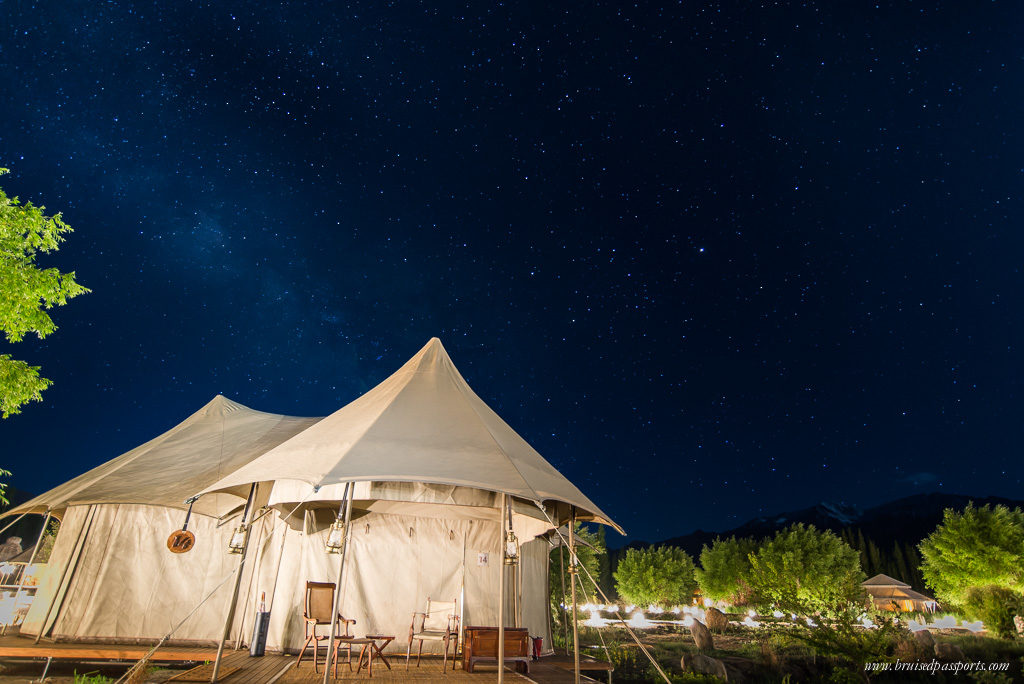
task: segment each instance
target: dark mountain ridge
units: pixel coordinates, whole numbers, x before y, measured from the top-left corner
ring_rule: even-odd
[[[946,508],[961,510],[971,501],[976,506],[1003,504],[1011,508],[1018,507],[1024,508],[1024,501],[995,497],[976,497],[936,492],[909,496],[861,510],[855,506],[845,504],[823,503],[804,509],[756,518],[730,530],[719,532],[697,530],[689,534],[654,543],[634,540],[615,555],[623,554],[625,548],[642,548],[654,545],[669,545],[682,548],[697,560],[703,545],[712,543],[715,538],[742,537],[764,538],[791,524],[802,523],[839,533],[844,530],[859,531],[879,545],[888,548],[894,543],[915,545],[934,530],[942,519]]]

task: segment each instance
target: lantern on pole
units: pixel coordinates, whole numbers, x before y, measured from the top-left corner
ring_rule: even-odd
[[[519,560],[519,546],[517,538],[512,529],[508,529],[506,532],[504,559],[504,564],[511,566],[518,564]]]
[[[326,541],[326,550],[328,554],[340,554],[343,548],[346,528],[343,519],[339,518],[332,523]]]
[[[235,555],[239,555],[244,552],[246,544],[246,533],[247,529],[245,523],[239,525],[233,534],[229,542],[228,550],[229,554]]]

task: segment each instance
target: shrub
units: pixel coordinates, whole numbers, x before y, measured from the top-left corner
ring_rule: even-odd
[[[997,635],[1004,638],[1012,638],[1016,632],[1014,617],[1018,615],[1024,615],[1024,596],[1007,588],[995,586],[986,587],[972,587],[967,591],[964,603],[964,609],[969,618],[982,621],[986,627]]]
[[[705,544],[700,555],[701,567],[695,570],[696,580],[704,597],[718,601],[724,601],[732,605],[745,605],[753,603],[753,595],[749,583],[750,565],[749,555],[757,550],[757,544],[753,539],[732,537],[728,539],[716,539],[710,547]]]
[[[852,608],[866,603],[866,596],[860,584],[864,578],[857,553],[830,531],[819,531],[815,527],[796,524],[780,531],[749,556],[751,564],[750,581],[753,591],[765,602],[776,606],[783,611],[806,615],[823,613],[832,615],[849,612]]]
[[[1024,553],[1024,513],[1019,509],[1011,510],[1004,506],[976,508],[969,504],[961,514],[946,508],[943,521],[919,546],[923,558],[922,573],[927,583],[934,591],[937,599],[949,607],[964,607],[970,588],[992,586],[1003,587],[1019,594],[1024,592],[1024,573],[1020,560]]]
[[[688,554],[676,547],[665,546],[642,549],[629,549],[614,574],[617,591],[621,598],[640,606],[659,604],[666,607],[691,604],[697,586],[694,574],[694,563]]]

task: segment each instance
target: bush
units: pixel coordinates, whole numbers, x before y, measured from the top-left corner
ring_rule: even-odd
[[[864,579],[857,552],[830,531],[819,531],[813,526],[796,524],[780,531],[749,556],[751,564],[750,577],[751,587],[761,600],[777,607],[783,611],[805,615],[822,614],[835,615],[847,612],[866,603],[866,595],[860,584]]]
[[[697,586],[694,574],[694,563],[688,554],[676,547],[665,546],[642,549],[629,549],[614,574],[617,591],[620,597],[639,606],[659,604],[667,608],[674,605],[687,605],[691,603]]]
[[[973,587],[1003,587],[1019,594],[1024,592],[1024,575],[1021,571],[1021,558],[1024,554],[1024,513],[1019,509],[1011,510],[1004,506],[976,508],[969,504],[961,514],[947,508],[942,524],[919,545],[922,556],[922,573],[927,583],[934,591],[937,599],[949,608],[963,607],[967,599],[967,593]]]
[[[728,539],[716,539],[710,547],[704,546],[700,555],[701,567],[695,570],[696,579],[703,596],[716,601],[724,601],[732,605],[746,605],[754,602],[753,593],[750,588],[749,577],[751,567],[749,555],[757,551],[757,544],[753,539],[732,537]]]
[[[986,587],[973,587],[967,591],[964,603],[964,611],[970,619],[982,621],[986,627],[997,635],[1004,638],[1012,638],[1016,632],[1014,617],[1018,615],[1024,615],[1024,596],[1005,587],[991,586]]]

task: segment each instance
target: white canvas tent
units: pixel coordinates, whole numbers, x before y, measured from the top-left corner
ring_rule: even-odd
[[[324,542],[347,483],[353,483],[354,510],[340,599],[343,613],[357,620],[356,632],[395,634],[391,650],[404,650],[412,611],[422,610],[428,596],[436,600],[459,599],[463,625],[496,624],[502,529],[498,510],[503,497],[510,497],[513,526],[521,545],[521,560],[504,604],[507,623],[524,626],[551,646],[547,577],[549,543],[538,536],[567,521],[573,507],[581,519],[615,524],[472,392],[436,338],[384,382],[323,420],[259,414],[220,397],[170,432],[13,510],[63,512],[63,524],[50,560],[50,569],[22,632],[69,640],[156,641],[209,594],[211,598],[171,635],[171,642],[212,643],[219,640],[225,615],[233,604],[236,612],[228,633],[231,641],[247,640],[261,594],[272,609],[267,649],[296,651],[304,640],[301,616],[305,581],[335,581],[340,557],[325,553]],[[252,483],[257,484],[254,509],[263,513],[252,529],[238,596],[232,604],[230,579],[236,557],[227,554],[227,544]],[[195,550],[178,556],[165,548],[167,535],[182,524],[186,499],[198,494],[189,528],[196,536]]]
[[[390,648],[405,650],[411,612],[421,610],[428,596],[436,600],[461,599],[463,624],[497,625],[497,598],[502,555],[502,526],[498,511],[502,495],[510,495],[515,533],[522,542],[522,560],[505,604],[510,623],[522,625],[551,645],[547,579],[548,541],[535,538],[569,519],[569,507],[576,507],[579,518],[615,524],[499,417],[469,387],[436,337],[390,377],[355,401],[203,490],[202,496],[240,490],[255,482],[282,516],[297,511],[274,531],[274,542],[255,549],[259,587],[275,587],[267,648],[295,648],[303,640],[299,608],[305,580],[334,581],[339,560],[323,551],[327,529],[342,498],[344,483],[354,483],[354,510],[347,569],[341,589],[341,611],[357,621],[357,632],[394,634],[399,637]]]
[[[298,418],[255,411],[218,395],[200,410],[166,432],[132,450],[6,512],[5,517],[27,513],[52,514],[63,522],[32,606],[22,626],[22,633],[71,640],[128,640],[156,638],[162,635],[195,604],[195,597],[232,567],[224,551],[231,528],[224,520],[237,516],[240,498],[228,492],[196,502],[188,527],[197,535],[197,545],[189,555],[169,554],[165,545],[168,534],[183,524],[186,498],[204,486],[227,474],[316,422],[316,418]],[[225,591],[185,625],[183,640],[215,641],[219,630],[206,627],[222,618],[229,591]]]

